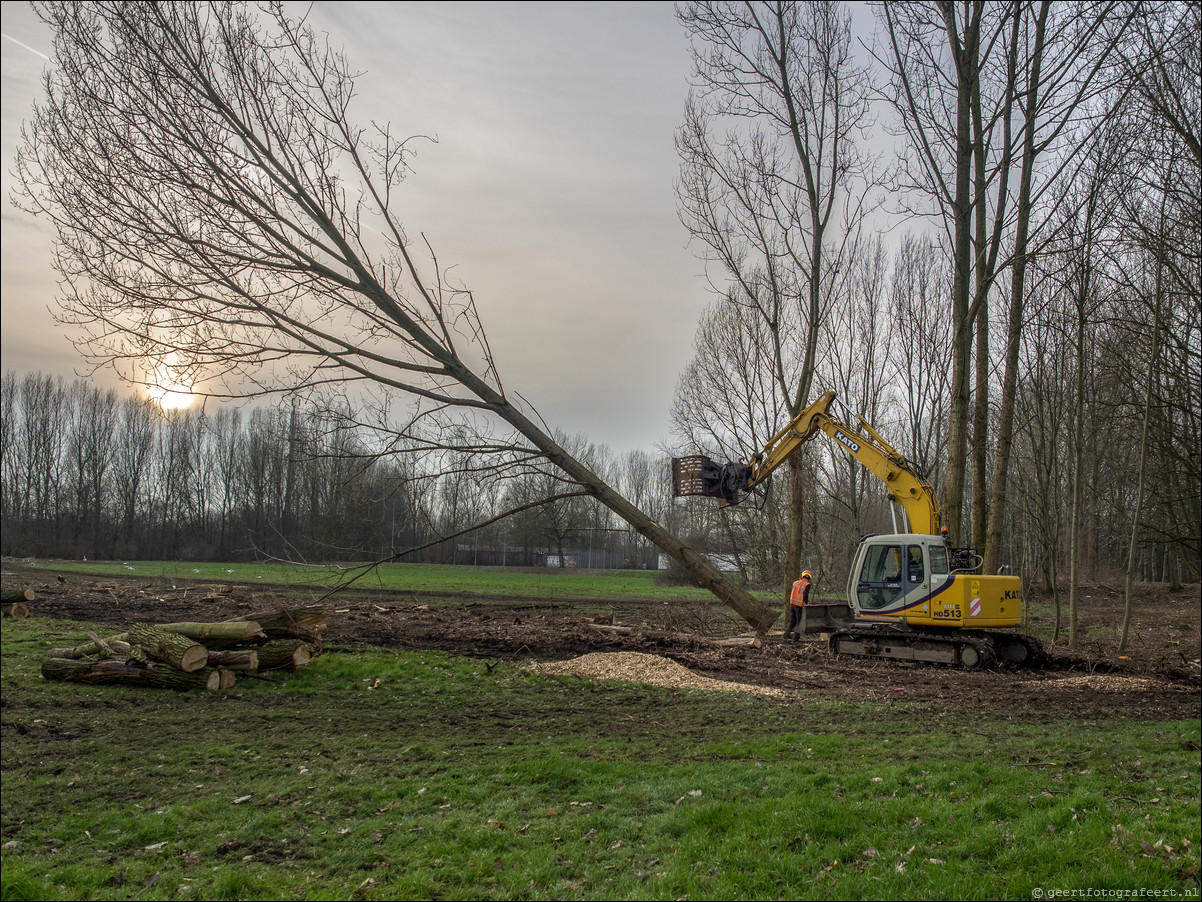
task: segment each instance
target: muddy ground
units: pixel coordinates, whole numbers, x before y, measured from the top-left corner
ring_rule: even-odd
[[[730,618],[717,602],[680,607],[652,601],[564,600],[517,597],[482,600],[405,592],[347,591],[328,600],[328,647],[346,650],[370,648],[428,650],[516,663],[559,661],[594,652],[634,651],[665,656],[701,675],[730,682],[792,690],[803,704],[806,698],[902,705],[938,714],[981,711],[1009,719],[1051,718],[1169,720],[1198,717],[1202,682],[1202,616],[1195,587],[1172,595],[1160,587],[1141,587],[1126,658],[1117,656],[1116,628],[1122,620],[1122,590],[1099,585],[1084,590],[1079,621],[1080,649],[1071,655],[1063,646],[1052,647],[1050,664],[1038,670],[1001,669],[971,674],[946,667],[831,657],[819,637],[808,643],[784,645],[777,634],[759,648],[715,641],[730,632]],[[211,621],[235,618],[263,608],[314,603],[315,594],[306,590],[256,585],[218,596],[212,583],[188,585],[180,581],[104,578],[49,572],[43,564],[36,574],[5,566],[3,588],[34,588],[40,597],[30,605],[32,616],[87,621],[122,631],[132,622]],[[1032,632],[1050,636],[1051,606],[1034,599]]]

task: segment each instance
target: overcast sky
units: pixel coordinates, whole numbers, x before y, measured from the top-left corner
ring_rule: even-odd
[[[688,360],[699,312],[712,299],[677,216],[673,185],[678,170],[673,138],[688,92],[689,54],[671,3],[317,3],[310,21],[344,47],[353,69],[360,69],[358,119],[390,120],[396,133],[431,135],[438,143],[422,146],[398,211],[410,234],[422,232],[475,295],[507,388],[526,397],[551,425],[621,450],[651,447],[668,436],[670,404],[678,377]],[[49,34],[25,3],[3,1],[3,367],[73,375],[83,364],[47,310],[55,291],[48,228],[8,204],[13,154],[51,49]]]

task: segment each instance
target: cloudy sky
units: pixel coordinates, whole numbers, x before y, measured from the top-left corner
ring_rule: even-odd
[[[529,399],[551,425],[621,450],[651,447],[668,436],[669,410],[677,379],[688,360],[699,312],[711,299],[698,261],[677,218],[673,184],[678,168],[672,139],[688,93],[689,54],[671,3],[317,3],[310,21],[344,47],[353,68],[361,69],[359,118],[391,121],[395,132],[435,136],[438,143],[423,145],[399,211],[410,234],[422,232],[474,293],[507,387]],[[24,3],[4,1],[3,20],[3,364],[5,369],[74,375],[83,364],[48,311],[56,292],[47,227],[8,204],[13,154],[52,47],[48,31]]]

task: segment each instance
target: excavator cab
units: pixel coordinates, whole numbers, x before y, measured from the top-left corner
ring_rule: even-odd
[[[934,587],[942,587],[950,575],[947,546],[939,539],[922,535],[888,535],[865,538],[859,552],[847,593],[858,615],[870,619],[877,615],[893,619],[928,600]]]
[[[956,568],[949,548],[942,537],[922,534],[897,534],[866,537],[861,544],[849,578],[847,596],[857,619],[901,623],[912,626],[945,627],[979,626],[989,628],[1013,626],[1018,622],[1021,610],[1021,582],[1012,576],[988,576]]]

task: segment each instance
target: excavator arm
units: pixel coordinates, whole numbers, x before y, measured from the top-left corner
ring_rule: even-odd
[[[856,427],[849,426],[832,411],[835,405],[843,406],[834,392],[826,392],[796,416],[747,462],[720,464],[702,455],[673,459],[674,494],[718,497],[723,504],[739,503],[746,494],[765,481],[791,454],[821,431],[825,433],[844,451],[859,462],[885,484],[890,501],[898,504],[906,513],[912,532],[936,536],[940,527],[940,508],[933,488],[916,468],[882,438],[862,416],[855,414]]]

